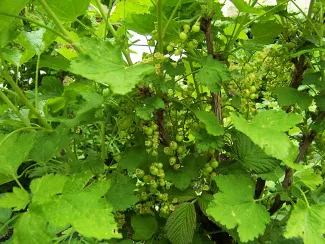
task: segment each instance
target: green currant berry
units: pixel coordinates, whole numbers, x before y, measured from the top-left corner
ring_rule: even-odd
[[[145,134],[149,136],[153,134],[153,129],[149,127],[145,129]]]
[[[251,91],[249,92],[255,93],[257,89],[256,88],[255,86],[250,86],[249,90]]]
[[[169,52],[171,52],[175,49],[171,46],[169,44],[166,48],[166,50]]]
[[[214,159],[210,161],[209,164],[212,168],[217,168],[219,165],[218,161]]]
[[[152,124],[151,127],[155,132],[158,128],[158,125],[156,124]]]
[[[200,31],[200,25],[198,24],[196,24],[192,26],[192,32],[196,32],[195,33]]]
[[[158,173],[158,168],[155,166],[154,165],[150,166],[150,170],[149,168],[151,174],[153,175],[157,175]]]
[[[185,24],[184,26],[183,24],[183,28],[185,31],[189,31],[191,28],[189,24]]]
[[[180,164],[174,164],[173,168],[175,169],[173,170],[178,170],[180,168]]]
[[[171,141],[173,142],[170,142],[169,148],[173,150],[176,150],[178,146],[176,142],[175,141]]]
[[[161,195],[163,196],[161,198],[163,201],[167,201],[168,199],[168,194],[166,193]]]
[[[244,89],[243,92],[243,96],[245,97],[249,97],[250,93],[251,92],[247,89]]]
[[[182,154],[185,150],[183,146],[179,146],[177,149],[177,153],[179,154]]]
[[[159,185],[161,186],[165,186],[166,183],[164,179],[162,178],[160,179],[159,180]]]
[[[250,94],[250,99],[253,100],[257,99],[257,94],[253,93],[254,94]]]
[[[148,198],[148,195],[143,195],[145,196],[141,196],[141,200],[145,201],[148,200],[149,196]]]
[[[141,179],[145,176],[145,172],[144,171],[140,169],[136,169],[136,174],[137,178]]]
[[[174,165],[177,161],[177,158],[176,157],[173,157],[169,158],[169,161],[170,165]]]
[[[151,147],[152,145],[152,141],[145,141],[145,146],[147,147]]]
[[[184,136],[182,134],[178,133],[176,136],[176,138],[175,138],[177,142],[182,142],[184,140]]]
[[[185,41],[187,38],[187,34],[185,32],[181,32],[179,35],[179,38],[183,41]]]
[[[202,175],[204,176],[208,176],[210,174],[208,172],[202,171]]]
[[[174,154],[174,153],[172,149],[168,147],[165,147],[164,149],[164,153],[169,156],[175,155]]]
[[[214,169],[210,166],[205,166],[203,170],[205,171],[203,172],[211,173],[213,170]]]
[[[158,164],[157,162],[157,167],[158,169],[162,169],[163,167],[163,165],[160,161]]]
[[[150,183],[150,187],[156,189],[158,186],[158,184],[155,180],[151,180]]]
[[[152,177],[150,175],[146,175],[143,177],[143,181],[146,183],[149,183],[151,181]]]
[[[174,52],[175,55],[178,56],[182,54],[182,49],[176,49]]]

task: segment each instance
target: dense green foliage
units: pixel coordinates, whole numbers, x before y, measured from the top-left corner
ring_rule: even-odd
[[[292,0],[277,0],[277,5],[263,6],[256,1],[231,0],[239,12],[235,17],[223,16],[221,0],[69,0],[1,0],[0,6],[0,242],[23,244],[70,243],[150,243],[154,244],[247,243],[287,244],[292,243],[325,244],[325,131],[324,12],[325,0],[312,0],[306,13]],[[141,62],[134,62],[131,54],[140,47],[138,37],[147,40]],[[296,12],[287,11],[288,4],[296,5]]]

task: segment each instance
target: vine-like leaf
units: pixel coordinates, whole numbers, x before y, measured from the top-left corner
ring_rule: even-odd
[[[111,43],[96,39],[84,38],[81,42],[81,47],[85,50],[86,54],[81,54],[71,62],[71,71],[76,74],[83,76],[89,79],[105,85],[109,85],[111,89],[114,93],[123,94],[130,92],[143,77],[145,75],[153,72],[153,66],[146,64],[137,64],[132,66],[126,67],[123,60],[121,50],[111,44]]]
[[[7,193],[0,197],[0,208],[13,208],[14,211],[16,211],[24,209],[27,205],[29,203],[30,199],[28,192],[25,190],[20,188],[14,187],[12,193]]]
[[[266,226],[270,219],[270,217],[265,207],[255,202],[254,197],[255,189],[254,184],[248,177],[237,175],[220,175],[215,178],[216,183],[219,188],[219,192],[213,195],[215,200],[211,201],[206,211],[208,215],[212,217],[216,221],[223,225],[228,229],[233,229],[237,227],[237,231],[241,241],[246,242],[255,239],[259,234],[263,234]]]
[[[259,146],[269,155],[282,160],[289,156],[289,150],[291,147],[291,143],[288,137],[284,132],[295,126],[297,124],[301,122],[303,116],[296,114],[287,114],[283,111],[267,110],[269,111],[262,111],[249,122],[246,121],[242,116],[232,113],[231,118],[233,122],[236,129],[242,132],[248,136],[253,142]]]
[[[305,244],[325,243],[325,237],[324,239],[325,229],[325,204],[319,205],[308,205],[302,200],[298,199],[291,214],[286,227],[286,231],[284,236],[287,238],[297,237],[301,237],[304,241]]]

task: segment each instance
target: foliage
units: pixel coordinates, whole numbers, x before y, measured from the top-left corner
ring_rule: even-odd
[[[295,1],[282,0],[273,5],[264,6],[255,1],[231,0],[238,13],[232,17],[223,14],[224,1],[204,0],[142,0],[69,0],[2,0],[0,7],[0,243],[104,243],[111,244],[150,243],[154,244],[225,243],[325,243],[325,184],[325,130],[324,1],[312,0],[306,13]],[[289,11],[289,4],[296,4],[296,10]]]

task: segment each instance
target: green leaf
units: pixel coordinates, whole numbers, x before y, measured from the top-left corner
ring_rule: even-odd
[[[92,174],[84,173],[84,175],[71,177],[65,184],[61,195],[57,195],[49,202],[43,205],[44,214],[51,224],[57,227],[63,228],[71,225],[75,231],[86,237],[93,237],[99,239],[121,238],[121,234],[117,232],[117,226],[112,213],[112,208],[103,197],[110,186],[109,180],[98,180],[91,183]]]
[[[3,224],[4,224],[11,218],[12,214],[12,210],[9,208],[0,208],[0,228],[2,223]],[[1,232],[0,234],[1,236]]]
[[[133,229],[135,232],[133,236],[133,239],[136,240],[147,240],[151,238],[153,234],[157,231],[158,225],[158,224],[155,217],[151,216],[148,216],[136,215],[131,217],[131,225]]]
[[[37,243],[51,243],[52,239],[55,235],[51,236],[47,229],[48,224],[45,218],[42,216],[33,211],[28,211],[22,214],[14,228],[14,233],[13,237],[14,243],[34,244]]]
[[[14,2],[10,0],[1,0],[0,5],[0,12],[5,12],[3,13],[18,15],[19,13],[25,6],[29,1],[30,0],[15,0]],[[7,29],[14,20],[15,22],[15,19],[11,17],[1,15],[0,20],[0,33]]]
[[[325,229],[325,204],[319,205],[308,205],[302,200],[298,199],[297,203],[294,206],[294,208],[287,223],[286,230],[284,235],[286,238],[297,237],[301,237],[305,244],[325,243],[325,237],[324,239]]]
[[[49,174],[50,175],[46,175],[41,178],[35,179],[31,182],[30,187],[31,191],[33,195],[33,200],[32,198],[33,203],[37,202],[38,204],[42,203],[51,199],[51,197],[56,195],[62,193],[65,184],[69,177],[61,175],[57,175]]]
[[[262,238],[268,243],[273,244],[303,244],[303,242],[301,238],[296,238],[286,239],[284,236],[283,238],[284,228],[278,220],[272,220],[267,226],[266,230]]]
[[[198,204],[202,212],[206,214],[206,211],[210,203],[214,198],[212,197],[214,196],[207,193],[203,192],[201,196],[198,197]]]
[[[37,132],[36,138],[36,142],[35,142],[32,150],[31,151],[29,156],[34,160],[39,163],[46,163],[58,152],[67,146],[69,142],[68,132],[68,128],[60,127],[61,126],[57,127],[55,131],[51,133],[49,133],[45,131],[41,131]]]
[[[253,40],[258,43],[265,44],[270,44],[274,42],[274,40],[273,39],[279,35],[283,30],[283,27],[275,21],[268,21],[266,22],[261,22],[255,23],[252,27],[251,31],[253,36]]]
[[[215,92],[215,93],[219,92],[222,86],[223,82],[228,81],[230,78],[229,72],[227,66],[219,61],[215,60],[210,56],[207,57],[202,59],[201,63],[203,67],[202,68],[197,74],[196,77],[197,81],[201,84],[208,87],[210,91]]]
[[[40,92],[43,94],[50,95],[54,97],[61,96],[64,90],[64,88],[62,83],[63,82],[58,79],[54,77],[45,76],[42,80],[42,83],[40,87]]]
[[[94,151],[90,149],[83,152],[88,155],[86,159],[82,160],[76,160],[70,163],[70,173],[75,174],[80,174],[88,171],[94,174],[95,175],[102,174],[105,169],[105,165],[97,151]]]
[[[238,31],[239,27],[240,27],[238,23],[237,25],[235,24],[231,24],[229,25],[224,29],[224,33],[228,36],[231,36]],[[241,30],[239,35],[238,38],[238,39],[247,40],[248,38],[244,30]]]
[[[267,110],[269,111],[263,111],[256,115],[249,123],[241,116],[234,113],[231,114],[231,118],[236,129],[242,132],[248,136],[252,141],[263,149],[267,154],[276,158],[282,160],[289,156],[289,150],[291,147],[291,143],[288,137],[285,132],[297,124],[301,122],[303,116],[296,114],[287,114],[283,111]]]
[[[35,133],[21,134],[16,133],[8,136],[4,138],[0,141],[0,173],[9,176],[16,176],[18,168],[21,164],[28,156],[29,152],[32,148],[35,141]]]
[[[111,21],[114,22],[118,22],[122,20],[124,20],[133,15],[139,15],[148,14],[150,13],[150,9],[153,5],[153,3],[149,0],[144,0],[140,1],[136,0],[129,0],[127,1],[123,1],[119,2],[116,4],[116,8],[112,14],[111,17]]]
[[[224,134],[224,130],[222,126],[220,126],[217,116],[213,113],[212,112],[200,111],[196,111],[195,114],[198,119],[205,124],[207,132],[211,135],[216,136],[220,136]]]
[[[321,109],[323,111],[325,111],[325,94],[320,94],[314,97],[317,107]]]
[[[249,137],[244,134],[240,132],[235,132],[233,139],[232,152],[235,160],[239,162],[242,166],[248,170],[252,170],[258,173],[268,172],[274,169],[279,165],[281,161],[267,155],[260,147],[253,143]]]
[[[312,98],[307,94],[299,91],[296,89],[288,87],[280,87],[275,89],[275,92],[278,96],[278,101],[281,106],[287,106],[295,104],[298,104],[299,107],[304,110],[308,109],[308,108],[312,102]]]
[[[213,136],[207,133],[207,131],[203,129],[192,132],[192,133],[195,138],[196,146],[198,151],[201,152],[205,152],[210,150],[211,149],[217,149],[221,147],[222,147],[223,143],[222,138],[220,137]]]
[[[152,114],[155,110],[164,108],[165,106],[164,102],[161,98],[155,97],[149,97],[151,98],[147,98],[144,100],[144,104],[140,107],[136,108],[136,115],[145,120],[149,120],[152,118]]]
[[[300,183],[301,183],[312,190],[315,190],[317,186],[323,183],[323,179],[321,175],[316,174],[312,168],[307,168],[300,171],[297,171],[294,175],[295,181],[294,179],[295,184]]]
[[[140,80],[147,74],[151,73],[153,70],[153,66],[146,64],[138,64],[127,67],[124,65],[124,61],[122,57],[121,50],[117,48],[117,45],[113,46],[111,43],[96,39],[84,38],[81,42],[81,46],[87,54],[81,54],[71,62],[71,72],[75,73],[105,85],[109,85],[113,92],[119,94],[125,94],[131,91]]]
[[[70,61],[64,58],[59,56],[41,55],[40,62],[40,68],[42,68],[47,67],[56,70],[62,70],[66,71],[69,70],[70,65]]]
[[[206,213],[228,229],[233,229],[237,227],[237,231],[240,239],[243,243],[255,239],[259,234],[263,234],[267,223],[271,220],[268,211],[261,205],[254,201],[255,187],[253,182],[248,177],[237,175],[218,175],[215,179],[220,191],[214,195],[214,200],[209,205]]]
[[[48,0],[46,1],[50,8],[59,19],[63,21],[75,21],[77,17],[85,13],[89,6],[90,2],[90,0],[68,0],[70,1],[62,0]]]
[[[321,72],[317,72],[315,73],[305,74],[302,83],[304,85],[315,85],[316,89],[320,91],[325,90],[325,85],[323,81],[322,80]]]
[[[2,174],[0,172],[0,185],[1,185],[14,180],[14,177],[10,175]]]
[[[240,12],[253,13],[259,13],[260,11],[252,7],[243,0],[231,0],[231,1]]]
[[[26,37],[29,42],[30,42],[34,49],[37,55],[40,55],[44,50],[46,46],[45,45],[43,42],[43,36],[47,29],[41,28],[39,30],[28,32],[26,32]]]
[[[101,106],[103,102],[103,97],[94,90],[94,88],[86,83],[79,82],[75,82],[65,87],[62,97],[58,97],[53,99],[50,99],[44,107],[44,111],[50,121],[60,122],[70,128],[74,126],[79,125],[86,122],[90,123],[92,121],[98,121],[100,118],[96,116],[96,112],[101,109]],[[65,109],[65,113],[60,114],[60,116],[54,113],[62,110],[60,109]]]
[[[27,191],[23,189],[15,187],[13,187],[13,192],[11,193],[7,193],[3,196],[0,199],[0,208],[13,208],[14,211],[18,211],[24,209],[27,205],[28,204],[30,199],[29,195]]]
[[[174,244],[187,244],[192,243],[192,241],[196,225],[196,214],[194,206],[192,203],[181,203],[176,209],[169,217],[167,220],[165,228],[166,228],[167,234],[168,239]]]
[[[13,49],[3,48],[1,51],[1,53],[4,59],[18,67],[19,66],[21,65],[20,60],[22,59],[22,55],[23,55],[21,51],[17,49]]]
[[[136,148],[132,148],[128,150],[127,151],[123,158],[119,161],[119,164],[121,168],[126,169],[131,172],[133,171],[133,172],[138,168],[140,168],[148,163],[148,153],[142,148],[138,147]]]
[[[113,206],[113,210],[116,211],[122,211],[127,209],[133,206],[137,203],[138,199],[135,195],[134,193],[135,187],[135,183],[130,177],[120,174],[116,173],[111,176],[111,187],[108,191],[106,195],[106,198],[109,203]]]
[[[182,161],[182,165],[185,166],[177,170],[177,171],[172,169],[168,170],[166,170],[166,180],[171,182],[175,185],[174,186],[181,190],[185,190],[190,184],[191,180],[199,176],[199,171],[196,162],[196,158],[191,155],[189,155]]]

